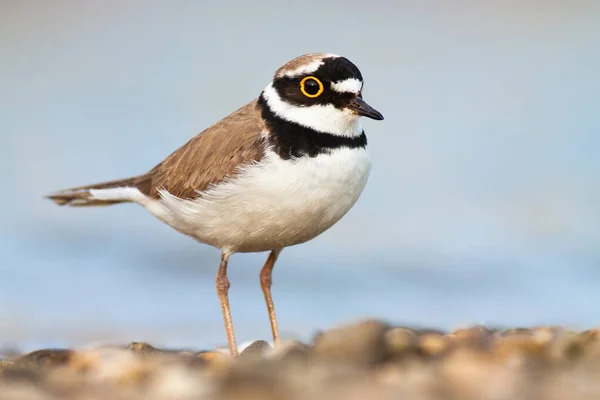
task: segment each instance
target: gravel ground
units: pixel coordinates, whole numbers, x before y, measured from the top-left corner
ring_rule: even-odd
[[[380,320],[359,321],[316,334],[310,343],[283,341],[274,349],[266,342],[258,341],[248,345],[235,360],[221,350],[198,351],[157,349],[147,343],[132,343],[127,346],[89,349],[43,349],[24,354],[6,355],[0,362],[0,400],[28,400],[83,399],[87,400],[154,399],[302,400],[319,398],[352,400],[369,398],[376,399],[434,400],[506,399],[567,400],[600,399],[600,328],[577,332],[558,327],[539,327],[498,330],[476,325],[449,332],[393,326]]]

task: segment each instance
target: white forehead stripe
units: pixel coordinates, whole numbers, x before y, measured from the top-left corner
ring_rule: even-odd
[[[302,75],[314,73],[323,63],[323,59],[319,59],[308,64],[301,66],[296,69],[284,72],[280,76],[294,77]]]
[[[354,93],[356,94],[360,92],[363,86],[363,82],[355,78],[350,78],[344,80],[332,83],[331,86],[332,90],[342,93]]]
[[[263,90],[263,95],[270,110],[281,118],[315,130],[321,132],[328,133],[340,136],[353,137],[361,135],[363,131],[359,121],[359,116],[347,110],[343,110],[336,108],[331,104],[326,105],[296,106],[281,99],[275,88],[270,84]]]
[[[280,77],[286,76],[291,78],[299,76],[313,73],[318,70],[318,69],[324,62],[325,58],[336,58],[340,56],[333,54],[326,54],[321,58],[317,59],[307,64],[301,66],[293,70],[284,71],[277,76]]]

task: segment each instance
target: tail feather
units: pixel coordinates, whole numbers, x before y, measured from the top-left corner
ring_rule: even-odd
[[[134,177],[72,188],[59,191],[45,196],[59,205],[78,206],[105,206],[127,202],[140,201],[145,197],[140,190],[140,187],[146,184],[150,178],[146,175]]]

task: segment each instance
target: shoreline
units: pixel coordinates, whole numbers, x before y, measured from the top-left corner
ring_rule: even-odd
[[[240,347],[240,356],[232,359],[225,349],[162,349],[143,342],[133,342],[127,345],[64,349],[39,349],[28,353],[0,356],[0,399],[28,400],[81,399],[224,399],[233,400],[317,398],[340,399],[362,398],[423,400],[468,399],[508,399],[572,400],[600,398],[600,329],[575,331],[557,326],[500,329],[478,325],[448,331],[397,326],[378,319],[366,319],[345,324],[317,333],[307,342],[284,340],[273,348],[270,342],[259,340]]]

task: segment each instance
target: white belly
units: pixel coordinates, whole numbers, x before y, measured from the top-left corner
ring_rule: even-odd
[[[311,239],[322,233],[342,218],[356,202],[364,188],[370,171],[371,161],[367,149],[353,149],[343,148],[313,158],[305,157],[294,160],[283,160],[270,152],[261,163],[248,167],[233,180],[219,185],[203,193],[200,198],[193,200],[182,200],[163,191],[163,198],[145,206],[149,211],[177,230],[215,247],[233,252],[258,252],[299,244]]]

